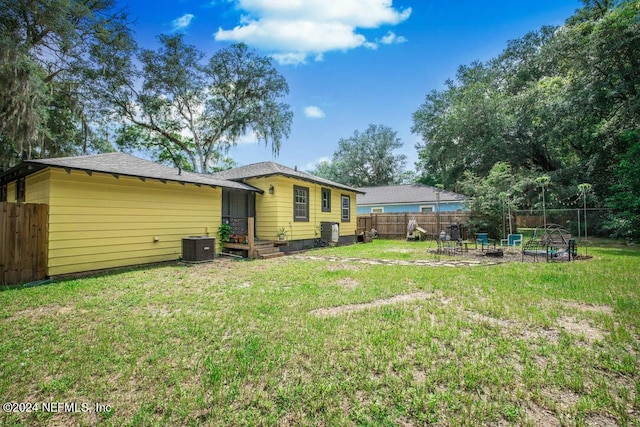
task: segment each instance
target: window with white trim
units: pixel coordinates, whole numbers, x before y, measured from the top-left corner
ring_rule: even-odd
[[[331,190],[327,188],[323,188],[321,189],[322,207],[322,212],[331,212]]]
[[[384,212],[384,208],[382,207],[372,207],[371,209],[371,213],[382,213]]]
[[[305,187],[294,186],[294,221],[309,221],[309,188]]]
[[[344,222],[349,222],[350,220],[350,196],[346,195],[342,195],[341,198],[341,220]]]

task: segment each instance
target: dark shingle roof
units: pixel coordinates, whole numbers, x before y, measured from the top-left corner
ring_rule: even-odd
[[[235,168],[230,170],[219,172],[213,175],[216,179],[227,179],[237,181],[241,181],[245,179],[263,177],[275,175],[280,175],[300,179],[306,181],[312,182],[356,192],[361,192],[360,190],[326,179],[293,169],[274,162],[261,162]]]
[[[261,191],[245,184],[215,178],[211,175],[201,174],[183,171],[179,174],[179,170],[127,154],[121,152],[85,156],[27,160],[21,165],[9,171],[5,175],[13,174],[17,176],[32,173],[47,166],[91,172],[100,172],[118,175],[177,182],[254,191]]]
[[[359,188],[367,194],[357,195],[357,205],[387,204],[400,203],[419,203],[426,202],[430,203],[435,202],[437,198],[436,194],[437,188],[420,184],[408,184],[404,185]],[[440,190],[440,202],[461,201],[468,199],[468,197],[460,194],[444,190]]]

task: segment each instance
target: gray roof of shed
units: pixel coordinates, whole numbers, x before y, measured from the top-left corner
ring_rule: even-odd
[[[367,194],[357,195],[357,205],[377,205],[401,203],[435,203],[437,199],[436,192],[438,189],[434,187],[421,184],[406,184],[399,185],[359,188]],[[464,195],[444,190],[440,190],[440,202],[463,201],[469,198]]]
[[[359,193],[363,191],[336,182],[293,169],[274,162],[269,161],[246,165],[213,174],[214,178],[240,181],[246,179],[278,175],[300,179],[305,181],[312,182]]]
[[[89,173],[98,172],[106,173],[118,176],[128,176],[147,179],[155,179],[183,183],[261,192],[260,190],[248,185],[231,181],[216,178],[211,175],[182,171],[124,153],[111,153],[83,156],[28,160],[4,174],[1,178],[12,179],[11,175],[17,177],[27,175],[47,167],[54,167],[84,171]]]

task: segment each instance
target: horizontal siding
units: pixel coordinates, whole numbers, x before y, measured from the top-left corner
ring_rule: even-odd
[[[263,195],[256,195],[256,225],[258,238],[268,240],[277,238],[277,232],[280,227],[286,227],[288,234],[286,239],[291,240],[311,239],[320,237],[320,222],[336,222],[340,224],[340,236],[354,235],[356,227],[356,218],[355,193],[331,187],[319,185],[287,177],[276,176],[271,177],[250,179],[246,182],[265,191]],[[310,200],[309,205],[309,221],[294,221],[293,214],[293,196],[294,186],[308,187]],[[351,199],[351,220],[347,222],[341,222],[341,194],[349,195]],[[331,192],[331,212],[322,212],[321,188],[329,188]],[[269,188],[272,184],[274,188],[274,194],[269,194]]]
[[[7,188],[7,196],[6,201],[9,202],[15,203],[16,201],[16,192],[15,194],[16,188],[15,181],[13,182],[8,183]]]
[[[84,262],[77,260],[73,263],[73,268],[63,265],[50,267],[48,268],[56,273],[49,273],[49,276],[106,269],[160,262],[175,259],[174,257],[167,259],[166,253],[154,254],[146,251],[143,253],[128,253],[122,252],[115,254],[102,260],[98,263],[93,258]]]
[[[89,224],[95,223],[100,224],[100,227],[95,227],[92,231],[96,237],[109,237],[104,234],[112,235],[114,231],[118,231],[127,232],[128,235],[139,233],[144,233],[148,235],[149,231],[161,229],[169,233],[173,232],[178,232],[184,228],[174,220],[167,219],[165,222],[160,221],[150,222],[141,217],[136,218],[135,222],[128,221],[122,222],[111,221],[109,216],[103,216],[107,219],[103,221],[95,221],[90,218],[84,220],[90,220]],[[78,227],[76,222],[58,222],[50,225],[50,230],[56,233],[68,233],[63,237],[76,238],[73,233],[78,233],[85,234],[84,227]],[[205,234],[214,234],[217,230],[217,226],[214,230],[209,227],[205,230]]]
[[[359,206],[357,208],[357,213],[365,214],[372,213],[372,208],[383,208],[383,213],[395,213],[414,212],[416,213],[421,212],[421,207],[432,207],[434,211],[438,209],[435,202],[425,202],[418,204],[386,204]],[[462,211],[467,210],[463,202],[440,202],[440,212],[455,212],[460,210]]]
[[[154,243],[153,247],[164,247],[171,244],[176,240],[180,240],[185,236],[182,229],[176,229],[172,234],[169,230],[163,229],[162,235],[150,235],[148,231],[144,230],[137,232],[132,232],[128,231],[118,236],[114,236],[113,233],[105,232],[97,232],[93,231],[90,239],[86,239],[86,233],[79,232],[71,233],[56,233],[57,239],[49,244],[49,249],[62,251],[69,250],[73,250],[77,252],[80,249],[91,249],[92,252],[99,252],[101,247],[110,247],[109,251],[123,245],[129,246],[133,249],[137,245],[150,243]],[[96,246],[96,241],[100,242],[100,246]],[[158,242],[153,241],[157,236]]]
[[[43,170],[28,176],[25,179],[25,203],[49,204],[49,184],[50,170]],[[13,182],[9,183],[7,187],[7,202],[16,203],[16,184],[14,180]]]
[[[49,181],[50,173],[49,169],[48,170],[40,171],[32,175],[26,177],[25,200],[28,203],[32,203],[49,204],[49,195],[50,191],[49,189],[50,179]]]
[[[95,173],[90,176],[83,172],[75,171],[69,173],[53,169],[51,175],[49,224],[49,276],[177,259],[181,254],[182,237],[198,235],[215,235],[221,222],[221,190],[204,186],[200,187],[169,182],[165,184],[159,181],[125,177],[116,178],[108,174]]]
[[[284,194],[288,187],[286,180],[281,177],[268,177],[264,178],[256,178],[248,180],[247,183],[263,190],[264,194],[256,194],[256,238],[262,240],[273,240],[277,239],[277,231],[281,226],[288,227],[288,222],[292,220],[292,215],[286,216],[287,202],[285,199]],[[269,186],[274,185],[274,194],[269,194]]]

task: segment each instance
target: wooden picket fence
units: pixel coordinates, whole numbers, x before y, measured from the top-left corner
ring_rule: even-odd
[[[441,230],[449,233],[451,225],[467,224],[469,217],[469,213],[451,212],[444,212],[439,214],[430,212],[428,213],[386,213],[358,214],[357,219],[358,229],[358,233],[375,229],[380,237],[392,239],[402,239],[406,238],[408,224],[411,219],[415,218],[419,226],[426,231],[426,238],[435,238],[440,235]]]
[[[48,206],[43,204],[31,204],[0,202],[0,285],[9,285],[30,282],[45,279],[47,272],[47,245],[48,223]]]

